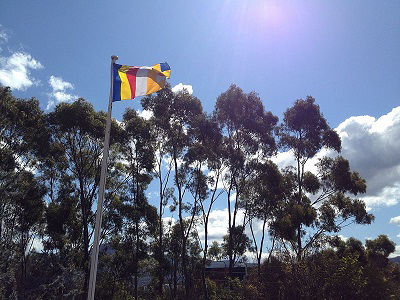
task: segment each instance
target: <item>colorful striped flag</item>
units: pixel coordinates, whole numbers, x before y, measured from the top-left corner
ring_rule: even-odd
[[[140,67],[136,67],[114,64],[113,81],[113,101],[116,101],[132,99],[138,96],[144,96],[156,92],[164,87],[167,78],[170,78],[171,71],[169,65],[166,63],[160,63],[150,67],[144,66]]]

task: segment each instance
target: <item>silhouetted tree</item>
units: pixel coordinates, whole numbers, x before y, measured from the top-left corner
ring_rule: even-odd
[[[329,127],[313,97],[308,96],[305,100],[300,99],[296,101],[294,105],[285,112],[283,123],[278,127],[279,142],[282,149],[289,151],[294,154],[296,167],[286,169],[284,173],[290,191],[283,200],[275,221],[272,227],[273,234],[276,234],[289,244],[290,248],[295,254],[298,261],[302,260],[310,250],[315,249],[326,233],[337,232],[343,227],[353,222],[360,224],[370,224],[375,217],[367,213],[364,202],[358,199],[349,198],[349,194],[356,195],[360,193],[365,193],[366,187],[365,180],[356,172],[351,171],[347,160],[339,156],[335,158],[323,157],[317,164],[317,174],[305,170],[306,163],[316,155],[323,147],[337,151],[341,150],[341,142],[337,133]]]
[[[105,113],[95,111],[91,105],[82,98],[72,103],[62,103],[57,106],[54,112],[48,114],[48,123],[51,130],[52,144],[53,149],[58,148],[60,151],[54,152],[60,156],[53,158],[54,164],[47,164],[51,168],[58,168],[60,176],[56,184],[50,184],[54,190],[50,191],[53,195],[57,194],[55,202],[62,208],[72,208],[77,215],[76,220],[70,220],[75,228],[76,221],[80,229],[78,234],[74,227],[71,231],[75,240],[71,241],[71,246],[80,252],[77,262],[84,274],[84,289],[86,293],[89,276],[89,270],[88,265],[89,261],[90,241],[94,227],[94,214],[92,209],[96,200],[100,176],[100,169],[105,127]],[[109,158],[108,177],[112,176],[114,163],[113,146],[119,138],[119,127],[114,120],[112,125],[111,140],[111,154]],[[47,212],[58,212],[54,205],[52,210]],[[112,181],[109,177],[107,185],[109,188]],[[64,202],[70,202],[70,204],[61,204]],[[62,225],[58,227],[63,232]],[[47,174],[52,173],[47,169]]]
[[[33,242],[37,239],[41,229],[44,204],[43,199],[45,188],[35,177],[33,173],[41,157],[45,155],[48,142],[48,131],[45,125],[44,115],[39,106],[39,102],[33,98],[28,100],[18,99],[12,96],[9,88],[0,87],[0,225],[0,297],[25,297],[25,291],[27,260]]]
[[[185,90],[178,93],[172,93],[172,91],[168,91],[169,87],[167,87],[164,92],[168,95],[164,97],[160,95],[146,97],[142,102],[144,108],[152,111],[156,121],[156,126],[161,128],[166,134],[166,146],[171,159],[174,171],[174,182],[177,192],[177,205],[181,232],[182,248],[182,265],[184,277],[185,289],[186,297],[190,298],[193,291],[192,286],[192,277],[187,268],[187,256],[186,241],[193,225],[195,215],[198,212],[197,201],[193,200],[193,205],[186,203],[184,197],[190,175],[192,174],[191,169],[185,162],[185,157],[189,147],[194,137],[191,133],[191,127],[195,125],[197,120],[202,114],[202,108],[200,100],[190,94]],[[184,216],[183,214],[185,210],[190,210],[191,220],[186,229],[184,225]]]
[[[273,136],[273,131],[278,119],[270,112],[266,112],[260,98],[255,92],[246,94],[237,86],[231,85],[226,92],[222,93],[217,99],[215,110],[215,114],[220,125],[224,136],[223,142],[224,148],[223,155],[226,172],[223,177],[224,187],[227,194],[228,216],[228,237],[227,252],[229,259],[229,270],[232,271],[236,257],[236,253],[234,250],[234,234],[238,233],[236,229],[237,225],[236,220],[239,207],[239,199],[246,185],[246,181],[253,170],[252,166],[255,162],[266,158],[273,154],[276,148]],[[243,222],[238,228],[244,229],[246,216]],[[230,208],[233,203],[233,210]],[[232,195],[235,199],[231,199]]]

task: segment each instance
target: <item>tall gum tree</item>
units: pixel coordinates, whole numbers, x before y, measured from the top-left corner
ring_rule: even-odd
[[[285,187],[285,182],[283,177],[279,170],[278,166],[268,159],[267,161],[254,164],[253,167],[254,172],[249,179],[242,197],[248,208],[248,221],[257,261],[258,269],[258,275],[261,276],[261,262],[265,240],[266,240],[266,232],[274,220],[277,212],[279,200],[284,197]],[[256,220],[262,221],[261,238],[257,239],[254,228],[253,223]],[[271,236],[272,243],[267,260],[268,263],[274,250],[276,240],[276,236]]]
[[[59,147],[58,154],[63,154],[53,160],[62,164],[55,166],[60,168],[61,182],[68,182],[70,192],[66,194],[67,198],[62,199],[58,199],[60,203],[71,197],[75,199],[76,207],[77,219],[80,229],[79,235],[74,237],[76,238],[75,244],[80,250],[81,255],[79,261],[79,265],[84,274],[84,283],[83,292],[87,291],[89,275],[89,270],[88,266],[89,260],[90,242],[94,227],[94,214],[93,210],[97,199],[100,174],[106,117],[105,113],[101,112],[95,112],[91,104],[81,98],[72,103],[62,103],[57,106],[55,110],[48,115],[48,123],[51,130],[52,143]],[[120,126],[113,120],[111,130],[111,135],[110,148],[111,154],[109,158],[108,171],[108,176],[112,176],[115,156],[113,154],[113,148],[120,139]],[[110,189],[110,183],[114,181],[108,178],[106,188]],[[51,163],[50,167],[55,167]]]
[[[138,116],[136,112],[131,109],[127,109],[123,117],[123,121],[125,130],[124,139],[121,148],[125,165],[125,172],[127,176],[127,193],[125,194],[123,208],[125,239],[130,243],[133,259],[134,289],[134,297],[138,300],[138,285],[139,259],[145,256],[148,251],[145,240],[155,231],[157,222],[157,214],[156,209],[148,204],[145,194],[145,192],[152,179],[151,173],[153,169],[154,157],[154,152],[152,138],[151,123]]]
[[[205,272],[207,260],[208,244],[208,226],[211,210],[214,204],[222,193],[218,188],[221,180],[223,170],[222,157],[223,148],[222,145],[222,133],[215,116],[208,116],[205,114],[197,118],[196,125],[190,128],[191,133],[194,137],[194,141],[190,146],[186,155],[186,163],[193,168],[191,179],[189,182],[190,190],[199,209],[201,223],[204,225],[204,233],[202,277],[203,290],[205,299],[209,299],[208,289],[207,289]]]
[[[155,95],[144,98],[142,104],[145,109],[152,111],[155,125],[161,129],[165,134],[166,140],[165,146],[172,162],[172,166],[174,173],[174,185],[176,189],[177,199],[176,204],[178,212],[180,226],[179,227],[182,241],[181,246],[182,264],[184,279],[186,297],[191,299],[192,287],[192,274],[188,271],[187,256],[187,240],[192,228],[195,214],[197,210],[196,200],[192,205],[185,203],[185,194],[187,190],[191,170],[185,162],[185,157],[189,146],[192,142],[194,137],[191,133],[190,127],[195,126],[197,118],[203,114],[200,100],[189,94],[186,90],[176,93],[171,92],[170,86],[166,86],[163,90]],[[191,222],[185,226],[184,221],[184,212],[190,210]]]
[[[39,106],[39,101],[35,99],[18,99],[13,96],[9,88],[0,87],[0,226],[0,298],[9,298],[13,292],[16,297],[25,298],[26,265],[33,241],[41,230],[44,205],[43,197],[45,193],[45,187],[35,176],[34,172],[40,164],[41,158],[46,155],[49,135],[45,123],[45,117]]]
[[[214,113],[219,123],[223,133],[224,163],[226,170],[223,180],[224,188],[227,194],[228,216],[228,239],[227,252],[229,259],[229,271],[231,275],[236,256],[234,236],[241,236],[235,228],[237,227],[237,215],[239,207],[239,199],[246,185],[246,181],[253,170],[251,165],[258,161],[264,160],[275,152],[276,146],[273,134],[273,130],[278,120],[279,119],[270,112],[266,112],[259,96],[255,92],[245,93],[237,86],[231,85],[226,92],[222,93],[217,99]],[[243,224],[240,225],[241,230],[245,229],[246,209]]]
[[[282,199],[276,220],[272,227],[272,232],[282,238],[284,247],[289,244],[288,251],[295,254],[297,261],[301,261],[310,251],[316,249],[326,234],[339,232],[341,228],[355,222],[359,224],[370,224],[375,217],[367,213],[364,202],[351,196],[355,196],[366,191],[366,184],[359,174],[350,170],[349,162],[339,155],[335,158],[322,157],[316,165],[317,174],[305,170],[306,163],[312,159],[323,147],[340,152],[341,148],[340,138],[336,132],[330,128],[313,98],[309,96],[305,99],[299,99],[285,112],[283,122],[278,128],[279,144],[282,150],[291,151],[295,158],[295,167],[285,169],[283,173],[287,186],[286,196]]]
[[[172,198],[173,198],[174,188],[170,187],[171,172],[173,168],[173,163],[172,159],[169,159],[169,146],[167,142],[168,138],[168,129],[165,125],[168,115],[164,116],[163,111],[168,105],[168,103],[173,96],[170,86],[167,82],[166,87],[155,94],[142,98],[141,104],[146,111],[151,112],[151,116],[149,120],[151,124],[150,130],[153,138],[152,142],[154,151],[154,161],[153,174],[158,183],[159,204],[158,207],[158,237],[154,247],[155,257],[158,263],[157,277],[158,277],[157,289],[158,293],[162,296],[164,292],[164,278],[167,271],[167,263],[165,260],[164,233],[164,225],[163,218],[166,207]]]

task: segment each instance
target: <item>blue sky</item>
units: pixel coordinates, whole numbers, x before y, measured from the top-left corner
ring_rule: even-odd
[[[374,226],[352,226],[343,231],[344,236],[354,235],[361,239],[387,233],[396,243],[400,243],[400,219],[389,220],[400,215],[400,145],[397,141],[400,135],[400,111],[394,109],[400,105],[400,1],[265,1],[257,0],[185,1],[17,1],[3,0],[0,5],[0,83],[5,85],[12,80],[14,94],[20,97],[35,97],[40,100],[42,108],[51,110],[57,99],[70,101],[77,96],[84,97],[98,109],[106,110],[109,91],[109,73],[110,55],[119,55],[119,63],[131,65],[150,65],[167,60],[172,69],[171,86],[181,83],[193,86],[193,94],[201,100],[205,110],[211,112],[217,97],[233,82],[247,92],[253,90],[258,92],[266,108],[281,118],[284,111],[297,99],[310,95],[314,97],[332,127],[342,126],[342,134],[346,139],[344,153],[372,187],[366,202],[376,216]],[[120,120],[125,107],[140,109],[139,100],[115,103],[113,116]]]

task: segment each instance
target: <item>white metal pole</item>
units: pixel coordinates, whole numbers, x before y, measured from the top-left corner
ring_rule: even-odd
[[[88,289],[88,300],[93,300],[94,298],[96,281],[97,269],[99,246],[101,227],[103,206],[104,194],[106,179],[107,163],[108,157],[111,126],[112,103],[113,85],[113,66],[115,62],[119,58],[116,56],[111,56],[111,83],[107,117],[106,121],[105,140],[104,139],[103,157],[101,169],[101,175],[99,185],[99,193],[97,206],[96,219],[94,240],[92,250],[90,269],[90,275]]]

